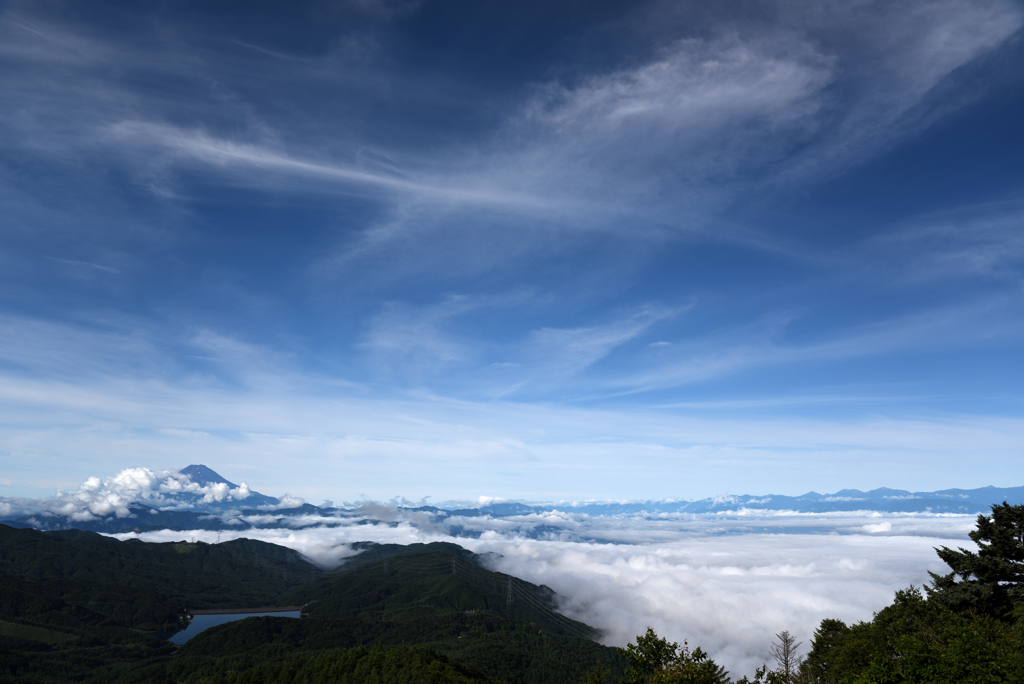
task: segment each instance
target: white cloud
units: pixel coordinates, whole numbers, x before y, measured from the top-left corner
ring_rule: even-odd
[[[227,182],[284,191],[365,194],[386,200],[399,223],[375,238],[388,243],[416,231],[445,231],[450,221],[424,220],[415,208],[434,204],[433,219],[477,207],[548,216],[572,206],[575,229],[559,236],[576,243],[581,229],[605,231],[621,217],[676,217],[675,225],[696,223],[714,195],[730,196],[746,183],[736,180],[771,168],[770,178],[784,176],[779,163],[810,141],[808,148],[783,165],[820,175],[841,169],[921,124],[908,114],[948,75],[1006,39],[1021,25],[1022,14],[1009,2],[969,3],[934,0],[906,5],[878,2],[828,3],[809,12],[805,2],[780,3],[771,25],[745,16],[730,17],[718,30],[665,42],[646,61],[580,77],[577,83],[542,83],[510,113],[505,125],[427,160],[415,150],[388,150],[380,140],[348,140],[324,150],[321,136],[305,140],[260,118],[258,105],[236,94],[211,96],[207,82],[257,88],[236,64],[167,37],[140,53],[125,36],[88,35],[86,28],[62,25],[51,15],[8,19],[4,57],[17,66],[8,82],[50,125],[43,131],[27,118],[10,115],[11,144],[38,144],[60,157],[100,148],[174,196],[175,170],[204,171]],[[186,82],[176,96],[201,125],[189,129],[170,124],[175,108],[113,77],[108,67],[130,65],[132,75]],[[266,89],[293,78],[286,61],[276,60]],[[333,54],[303,61],[307,72],[332,71]],[[551,245],[552,230],[518,230],[517,236]],[[360,156],[363,149],[376,149],[391,163],[379,165]],[[359,73],[345,87],[380,79],[381,73]],[[501,232],[509,226],[491,222],[473,229]],[[75,66],[71,71],[47,68],[54,59]],[[654,207],[648,202],[668,187],[673,191]],[[43,89],[33,70],[46,75]],[[629,220],[632,235],[641,228]],[[216,131],[233,130],[232,139]]]
[[[642,191],[652,167],[672,168],[670,185],[690,187],[709,180],[728,181],[746,165],[763,163],[780,153],[786,137],[814,127],[811,119],[820,107],[819,91],[832,81],[833,58],[817,51],[810,42],[790,34],[775,35],[772,40],[747,40],[734,34],[720,37],[682,39],[661,51],[659,56],[647,64],[592,78],[571,89],[551,83],[527,106],[522,125],[531,132],[539,128],[545,151],[558,157],[561,165],[575,164],[580,178],[589,178],[588,167],[608,173],[615,169],[620,189]],[[623,170],[641,173],[639,186]],[[550,167],[551,159],[534,165],[537,172]]]
[[[580,372],[608,355],[617,347],[624,344],[646,332],[651,326],[678,313],[658,307],[648,307],[631,316],[602,325],[576,328],[544,328],[531,332],[525,353],[535,359],[536,371],[548,382],[561,376],[571,375]]]
[[[672,309],[655,305],[639,306],[628,312],[606,317],[593,325],[574,327],[543,327],[500,339],[482,340],[470,315],[494,315],[495,311],[530,304],[539,297],[522,294],[502,297],[450,295],[438,302],[418,307],[395,302],[389,303],[372,320],[359,345],[383,373],[415,378],[443,376],[442,382],[462,387],[469,384],[474,395],[505,396],[540,391],[565,382],[611,354],[618,348],[641,336],[657,324],[678,315],[690,307]],[[491,358],[515,359],[511,361],[486,362]]]
[[[965,346],[988,340],[1017,340],[1024,336],[1020,299],[1011,295],[998,294],[979,297],[967,302],[948,303],[931,309],[920,308],[911,313],[818,335],[814,340],[789,341],[788,325],[799,321],[772,317],[766,320],[688,339],[673,346],[649,366],[635,373],[625,373],[594,383],[611,391],[639,392],[699,383],[765,367],[835,361],[877,356],[914,349],[946,349]]]
[[[137,503],[165,510],[186,509],[197,503],[208,504],[241,501],[249,497],[252,492],[244,482],[233,489],[224,483],[213,483],[204,486],[192,481],[190,477],[176,471],[154,471],[144,467],[126,468],[110,478],[89,477],[79,488],[68,491],[58,491],[56,497],[39,499],[12,499],[3,504],[6,510],[5,515],[47,513],[67,516],[74,522],[90,521],[110,516],[124,518],[132,516],[130,505]]]
[[[938,569],[933,549],[935,538],[890,537],[873,544],[858,536],[785,534],[697,535],[651,545],[601,545],[560,542],[485,540],[477,547],[503,554],[494,567],[553,588],[568,599],[561,608],[565,614],[607,631],[606,643],[622,646],[650,626],[668,638],[700,645],[733,672],[750,674],[756,666],[769,659],[767,649],[775,633],[787,628],[807,642],[821,619],[832,617],[849,621],[863,620],[891,601],[893,590],[926,580],[926,569]]]
[[[278,504],[268,504],[257,506],[258,510],[264,510],[271,511],[296,508],[302,506],[306,503],[305,500],[299,497],[292,497],[286,493],[280,497],[280,500]]]
[[[880,236],[869,238],[851,250],[857,263],[854,271],[862,278],[865,271],[875,277],[884,274],[886,282],[894,282],[904,287],[915,286],[932,287],[936,281],[969,278],[1008,282],[1017,286],[1021,283],[1020,266],[1024,261],[1024,237],[1019,228],[1019,218],[1024,208],[1017,201],[989,206],[977,207],[924,218]]]
[[[471,345],[463,343],[451,329],[458,317],[478,308],[484,304],[479,298],[453,295],[432,306],[416,308],[394,303],[385,306],[384,310],[374,318],[360,346],[367,349],[380,361],[388,365],[400,363],[413,365],[422,371],[450,364],[468,362],[476,355]]]

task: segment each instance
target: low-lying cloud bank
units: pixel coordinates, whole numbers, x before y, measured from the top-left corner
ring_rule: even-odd
[[[494,552],[493,568],[552,588],[562,596],[561,612],[605,631],[604,643],[622,646],[651,625],[661,635],[705,648],[736,675],[749,672],[766,660],[773,634],[786,628],[807,643],[823,617],[863,621],[891,601],[894,590],[928,581],[927,571],[944,569],[933,550],[938,545],[964,545],[975,521],[972,515],[861,512],[825,514],[739,510],[729,515],[684,514],[599,516],[563,510],[509,517],[480,516],[439,518],[430,513],[374,504],[336,516],[265,514],[289,525],[234,531],[152,531],[139,535],[148,542],[193,538],[212,543],[244,536],[292,547],[325,566],[338,566],[354,553],[349,544],[360,540],[403,544],[448,540],[480,553]]]

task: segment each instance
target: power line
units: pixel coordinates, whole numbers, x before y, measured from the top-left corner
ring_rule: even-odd
[[[504,575],[507,579],[507,586],[511,586],[513,592],[524,600],[531,607],[554,622],[557,627],[573,635],[590,640],[594,639],[600,635],[598,631],[563,615],[546,605],[534,594],[517,583],[512,582],[512,576]],[[479,582],[494,586],[495,581],[500,579],[501,573],[489,573],[479,568],[466,564],[463,570],[463,577],[468,575]]]

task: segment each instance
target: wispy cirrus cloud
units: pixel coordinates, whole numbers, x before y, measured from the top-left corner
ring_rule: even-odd
[[[233,141],[212,136],[201,130],[185,130],[172,126],[136,121],[124,121],[111,126],[107,133],[115,145],[123,144],[135,154],[153,158],[146,152],[155,148],[167,155],[161,163],[171,167],[184,164],[208,171],[219,172],[230,182],[281,189],[282,179],[323,181],[320,190],[330,192],[378,191],[409,201],[523,207],[535,212],[555,206],[552,199],[494,188],[480,187],[461,179],[443,180],[431,177],[430,173],[413,169],[393,169],[394,173],[386,173],[380,168],[362,168],[354,164],[306,159],[266,144]],[[314,189],[305,184],[292,189]]]
[[[793,319],[772,319],[701,338],[690,338],[658,349],[648,367],[637,373],[627,373],[605,380],[608,386],[635,392],[702,382],[756,369],[794,364],[825,363],[906,352],[913,350],[955,348],[982,342],[1011,343],[1024,337],[1024,327],[1018,323],[1021,303],[1017,298],[998,295],[958,305],[900,316],[858,327],[848,327],[817,340],[788,339],[787,328],[794,323]]]
[[[543,327],[497,341],[483,340],[471,321],[459,320],[487,308],[492,316],[501,317],[511,310],[537,305],[538,295],[523,294],[503,297],[478,297],[453,295],[438,303],[420,307],[390,303],[374,319],[361,344],[379,365],[391,372],[414,373],[421,378],[442,374],[461,392],[487,396],[506,396],[547,390],[565,383],[644,334],[660,322],[681,315],[682,311],[656,306],[647,306],[592,325],[577,327]]]
[[[303,369],[294,359],[206,333],[191,348],[187,339],[177,343],[205,357],[198,365],[183,366],[175,351],[155,342],[161,331],[137,331],[131,338],[62,326],[21,328],[9,321],[2,359],[0,449],[10,455],[7,476],[40,487],[71,487],[103,464],[112,469],[125,458],[156,471],[180,460],[180,452],[197,453],[238,468],[252,488],[262,491],[283,487],[306,498],[352,498],[357,491],[384,499],[402,490],[416,497],[473,498],[483,489],[496,496],[521,496],[527,491],[546,498],[694,496],[726,488],[788,492],[797,489],[891,486],[942,488],[949,485],[943,476],[969,452],[975,455],[970,485],[981,486],[1014,477],[1006,459],[1014,460],[1024,428],[1017,418],[935,409],[924,400],[905,405],[895,414],[888,398],[856,402],[849,413],[775,414],[776,404],[655,406],[614,404],[591,406],[485,398],[468,400],[426,391],[399,394],[368,383],[341,382]],[[45,465],[47,479],[28,474]],[[292,464],[287,474],[279,470],[283,460]]]
[[[389,366],[397,363],[414,365],[420,372],[429,373],[433,370],[454,363],[469,363],[480,353],[475,347],[460,339],[458,335],[446,329],[461,315],[468,313],[489,303],[479,298],[453,294],[440,303],[427,307],[415,308],[398,304],[388,304],[382,312],[375,317],[362,343],[379,362]]]
[[[229,182],[258,187],[290,185],[292,190],[367,193],[387,202],[432,202],[445,216],[461,207],[491,206],[528,213],[591,214],[590,224],[600,226],[599,214],[627,212],[656,221],[690,207],[683,223],[705,224],[711,198],[728,196],[768,170],[777,178],[781,160],[797,148],[806,148],[781,167],[812,167],[820,176],[826,163],[841,169],[887,140],[907,133],[900,122],[942,79],[1007,38],[1022,23],[1019,14],[1003,3],[969,6],[939,0],[908,8],[865,3],[832,7],[836,12],[798,13],[796,3],[782,10],[792,14],[784,29],[740,20],[722,34],[680,39],[664,45],[648,62],[586,78],[576,85],[545,82],[500,127],[457,152],[427,163],[412,150],[391,149],[381,140],[373,144],[404,163],[385,169],[352,162],[365,140],[344,155],[314,155],[315,142],[284,135],[269,117],[251,117],[251,107],[234,96],[234,105],[198,87],[180,92],[196,109],[219,113],[205,126],[187,128],[170,123],[168,103],[133,90],[127,110],[112,103],[128,86],[110,78],[94,95],[73,91],[44,107],[70,134],[48,139],[95,152],[100,139],[107,154],[149,174],[148,168],[204,170]],[[126,56],[101,38],[70,33],[66,28],[48,25],[31,29],[51,37],[45,47],[14,42],[6,56],[31,66],[71,50],[79,69],[103,79],[79,54],[91,54],[105,69]],[[226,137],[212,132],[227,106],[252,123],[242,136]],[[175,73],[175,59],[147,59],[133,67]],[[199,57],[200,71],[217,78],[217,66]],[[168,38],[157,51],[181,50],[185,46]],[[653,207],[649,202],[667,189],[673,193]],[[14,22],[9,30],[26,31],[30,24]],[[853,38],[835,40],[839,26]]]
[[[1017,202],[1005,202],[993,206],[971,207],[942,215],[925,217],[899,229],[871,238],[856,246],[857,261],[878,273],[889,267],[886,280],[904,286],[928,286],[936,282],[981,279],[996,282],[1021,283],[1020,267],[1024,259],[1024,236],[1020,229],[1020,218],[1024,210]]]
[[[538,372],[550,381],[579,373],[608,356],[618,347],[639,337],[659,322],[681,314],[681,312],[659,307],[647,307],[633,314],[602,325],[576,328],[560,328],[548,327],[531,331],[526,346],[525,355],[533,361]]]

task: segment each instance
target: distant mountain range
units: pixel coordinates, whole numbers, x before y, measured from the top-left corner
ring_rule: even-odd
[[[296,528],[350,524],[354,518],[381,523],[364,508],[319,507],[288,498],[281,499],[249,490],[244,484],[236,485],[205,465],[197,464],[175,471],[167,481],[175,485],[170,491],[165,484],[158,496],[144,497],[108,514],[63,513],[57,505],[0,521],[11,527],[46,530],[79,529],[104,533],[140,532],[164,529],[179,530],[235,530],[259,528]],[[976,489],[950,489],[926,493],[883,488],[865,492],[849,488],[828,495],[812,492],[799,496],[767,495],[733,495],[689,501],[584,502],[534,504],[507,502],[467,508],[427,506],[396,508],[397,515],[428,514],[433,522],[444,523],[454,536],[477,536],[458,521],[473,518],[510,518],[535,515],[557,510],[585,516],[655,516],[667,514],[726,515],[744,511],[819,513],[873,511],[890,513],[967,514],[987,512],[994,503],[1024,504],[1024,487],[999,488],[990,486]]]
[[[772,511],[792,511],[806,513],[818,513],[866,510],[897,513],[952,513],[965,514],[989,511],[992,504],[1006,502],[1013,504],[1024,504],[1024,486],[1004,488],[989,486],[975,489],[950,489],[932,492],[915,492],[885,488],[874,489],[866,492],[854,489],[845,489],[832,494],[821,494],[812,491],[800,496],[768,495],[732,495],[692,501],[651,501],[620,503],[589,503],[572,505],[571,510],[592,515],[615,515],[649,513],[691,513],[695,514],[724,513],[741,509]],[[551,510],[566,507],[545,505],[531,507],[535,510]]]

